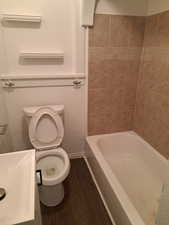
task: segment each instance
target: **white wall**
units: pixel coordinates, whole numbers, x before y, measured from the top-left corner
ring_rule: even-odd
[[[6,123],[7,118],[6,115],[5,107],[4,103],[3,92],[2,88],[1,84],[2,85],[0,81],[0,124]],[[1,25],[0,28],[0,74],[4,73],[5,71],[5,63],[4,52],[3,43],[1,29]]]
[[[4,100],[4,95],[2,87],[0,81],[0,125],[3,125],[8,123],[7,114],[6,108]],[[11,150],[10,139],[9,130],[7,129],[5,134],[4,135],[0,135],[0,154],[3,153],[9,152]],[[5,72],[5,66],[3,47],[2,35],[1,34],[1,28],[0,30],[0,62],[0,74],[4,72]]]
[[[4,68],[1,72],[1,74],[23,77],[25,75],[32,76],[43,75],[47,78],[56,75],[69,75],[81,73],[84,73],[84,49],[85,45],[84,30],[80,25],[80,10],[81,0],[64,0],[60,1],[32,0],[24,0],[20,1],[16,0],[1,0],[0,7],[0,13],[11,13],[41,15],[42,17],[42,23],[39,28],[32,24],[28,25],[19,23],[2,26],[2,35],[4,51],[2,57]],[[85,92],[85,86],[79,89],[75,89],[72,87],[41,87],[17,88],[13,90],[4,89],[5,100],[7,107],[9,120],[8,120],[12,142],[13,150],[20,150],[27,149],[32,147],[28,139],[27,128],[22,110],[26,106],[57,104],[61,104],[65,105],[65,119],[64,123],[65,127],[65,135],[63,145],[66,151],[77,154],[83,150],[85,126],[85,104],[84,100]],[[41,64],[37,65],[33,64],[22,65],[19,60],[19,51],[53,51],[63,51],[65,54],[65,60],[64,65],[46,64],[45,65]],[[40,80],[39,87],[44,81]],[[45,83],[48,82],[46,78]],[[29,80],[30,83],[34,81]]]
[[[12,151],[11,141],[10,137],[9,130],[7,130],[5,135],[0,135],[0,154],[7,153]]]
[[[0,124],[3,124],[7,122],[7,118],[6,113],[4,101],[3,90],[2,92],[1,82],[0,84]]]
[[[96,9],[96,13],[106,14],[121,15],[128,15],[145,16],[147,13],[147,4],[148,4],[147,0],[98,0],[97,8]]]
[[[42,22],[40,28],[33,24],[28,25],[20,23],[10,24],[3,26],[3,35],[6,54],[7,72],[9,74],[21,75],[26,74],[37,74],[44,75],[48,74],[67,73],[83,72],[84,68],[83,62],[84,58],[84,30],[80,26],[80,0],[64,0],[60,1],[32,0],[24,0],[20,1],[16,0],[1,0],[0,7],[1,13],[27,14],[38,15],[42,15]],[[57,64],[49,65],[31,65],[33,64],[24,65],[20,62],[19,57],[20,51],[43,51],[41,52],[49,51],[56,52],[60,51],[65,53],[65,60],[64,65],[55,65]]]
[[[155,14],[169,10],[169,1],[167,0],[149,0],[148,9],[148,15]]]
[[[85,130],[84,131],[85,126],[84,115],[85,110],[84,93],[84,86],[78,89],[74,89],[73,87],[39,87],[21,88],[17,88],[12,91],[12,90],[5,89],[5,98],[9,115],[9,124],[12,140],[13,150],[22,150],[32,148],[29,141],[27,130],[27,126],[25,118],[23,112],[23,108],[29,106],[44,105],[53,104],[62,104],[65,106],[64,117],[65,134],[64,139],[63,146],[68,153],[72,153],[77,154],[83,150]]]
[[[6,65],[5,62],[6,64],[5,56],[4,41],[3,40],[2,31],[1,22],[0,25],[0,75],[6,72],[5,69],[6,69]]]

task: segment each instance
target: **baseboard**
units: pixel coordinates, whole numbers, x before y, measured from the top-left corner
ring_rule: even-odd
[[[91,167],[90,166],[89,162],[88,161],[86,156],[84,155],[83,157],[86,163],[90,173],[97,189],[104,205],[107,212],[112,223],[112,225],[116,225],[116,224],[111,214],[107,204],[101,191],[96,179]]]
[[[70,159],[83,158],[85,154],[84,152],[78,152],[76,153],[69,153],[68,155]]]

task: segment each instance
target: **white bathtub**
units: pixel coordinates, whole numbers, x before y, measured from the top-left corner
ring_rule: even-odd
[[[87,137],[87,162],[96,180],[98,186],[106,203],[109,212],[117,225],[155,225],[155,219],[163,183],[164,183],[167,171],[167,160],[163,157],[154,149],[140,137],[135,133],[130,131],[128,132],[124,132],[105,135],[100,135]]]

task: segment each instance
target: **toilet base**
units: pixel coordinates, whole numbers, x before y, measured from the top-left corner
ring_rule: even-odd
[[[52,186],[43,186],[45,185],[39,186],[39,193],[40,201],[45,205],[49,207],[57,206],[58,205],[63,201],[64,197],[64,188],[62,183],[60,184],[59,184]]]

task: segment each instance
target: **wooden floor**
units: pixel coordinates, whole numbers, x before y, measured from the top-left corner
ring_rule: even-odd
[[[65,188],[65,198],[62,204],[56,207],[48,208],[42,205],[41,205],[43,225],[112,225],[112,224],[105,209],[100,197],[95,186],[88,169],[83,159],[76,159],[71,161],[71,169],[70,174],[64,184]]]

